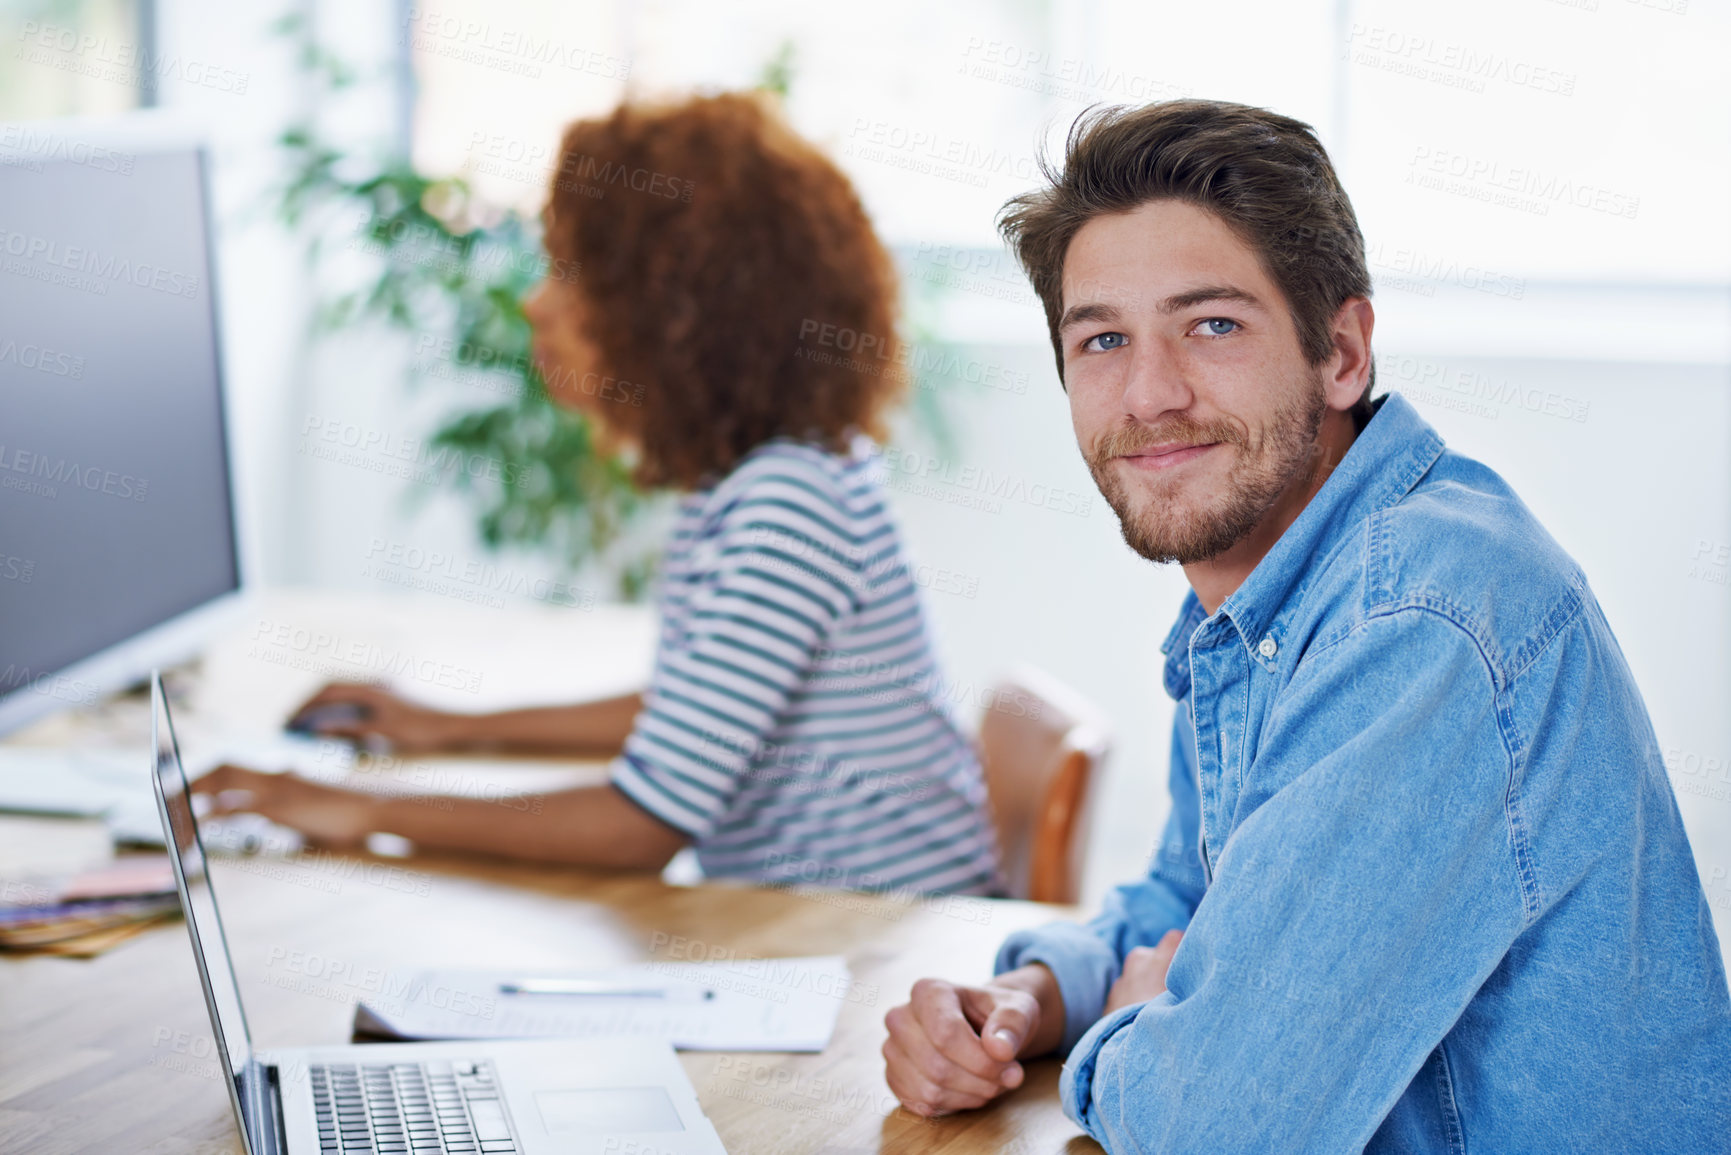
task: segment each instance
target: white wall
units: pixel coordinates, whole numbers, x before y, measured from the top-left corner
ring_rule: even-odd
[[[516,0],[476,8],[495,29],[544,29],[629,60],[633,91],[749,82],[785,36],[799,42],[792,117],[852,173],[883,230],[905,255],[924,254],[910,293],[921,326],[1026,379],[1022,393],[963,384],[951,408],[963,435],[948,467],[979,466],[1088,497],[1038,312],[993,244],[991,218],[1003,199],[1032,183],[1032,153],[1089,101],[1194,94],[1266,103],[1314,122],[1338,157],[1372,245],[1384,385],[1405,390],[1451,443],[1503,472],[1587,570],[1639,678],[1667,751],[1721,930],[1731,926],[1731,807],[1710,795],[1731,756],[1731,591],[1723,551],[1731,541],[1730,226],[1723,211],[1731,92],[1722,67],[1728,12],[1699,0],[1474,0],[1444,7],[1391,0],[1178,4],[1067,0],[1025,6],[881,4],[842,10],[768,1],[723,8],[672,0],[613,4],[591,20],[582,9]],[[416,512],[405,500],[416,488],[356,465],[308,457],[308,420],[416,438],[464,394],[450,386],[410,393],[400,382],[403,342],[363,333],[309,348],[302,335],[313,284],[262,195],[275,166],[271,137],[308,98],[264,12],[205,0],[162,0],[164,50],[195,50],[251,77],[244,97],[168,85],[163,102],[207,114],[217,129],[224,228],[223,288],[245,489],[270,580],[379,591],[362,570],[378,539],[469,557],[476,551],[463,508],[436,494]],[[966,486],[895,490],[894,498],[920,559],[977,580],[972,597],[933,589],[929,600],[958,683],[978,688],[1012,660],[1029,659],[1070,680],[1109,708],[1120,734],[1089,881],[1091,892],[1139,869],[1163,815],[1168,702],[1158,685],[1158,648],[1183,589],[1181,575],[1135,559],[1097,499],[1083,515],[1010,500],[996,513],[965,505]],[[549,107],[605,101],[596,84],[538,84],[485,64],[452,74],[490,94],[476,115],[421,126],[447,138],[424,155],[460,166],[476,128],[550,135]],[[388,5],[316,7],[347,55],[384,61],[401,32]],[[1579,423],[1469,396],[1479,378],[1560,393],[1587,406]],[[382,136],[396,117],[387,95],[353,97],[331,126],[358,139]],[[987,266],[934,285],[933,269],[978,258]],[[503,109],[534,106],[524,130]]]

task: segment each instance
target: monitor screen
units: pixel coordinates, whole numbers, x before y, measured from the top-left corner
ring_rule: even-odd
[[[221,388],[202,150],[190,148],[125,155],[125,164],[66,160],[0,158],[0,172],[0,732],[17,722],[19,699],[39,696],[45,709],[91,696],[59,675],[77,664],[238,589],[240,581]],[[143,676],[151,659],[142,657],[97,690]]]

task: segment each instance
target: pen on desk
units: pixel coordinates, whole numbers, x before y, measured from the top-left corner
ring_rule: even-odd
[[[710,988],[636,986],[631,984],[598,980],[564,979],[521,979],[499,983],[499,990],[503,994],[658,998],[699,997],[706,1000],[715,998],[715,992]]]

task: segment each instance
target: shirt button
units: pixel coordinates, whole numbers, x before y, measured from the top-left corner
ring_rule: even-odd
[[[1276,655],[1278,648],[1276,641],[1270,636],[1266,636],[1259,642],[1258,651],[1264,659],[1272,659]]]

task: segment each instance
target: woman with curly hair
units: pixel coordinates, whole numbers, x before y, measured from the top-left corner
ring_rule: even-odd
[[[895,334],[896,272],[846,177],[757,98],[729,93],[662,106],[628,106],[567,128],[544,219],[551,266],[580,274],[546,278],[525,305],[548,395],[590,416],[607,442],[630,458],[639,484],[684,492],[660,580],[661,629],[653,676],[645,692],[602,701],[485,715],[446,714],[413,705],[371,686],[329,686],[301,708],[299,722],[323,734],[388,742],[398,751],[497,749],[613,756],[609,784],[550,794],[536,815],[464,798],[444,809],[223,767],[199,789],[248,792],[244,806],[326,841],[355,841],[376,830],[400,834],[421,845],[572,864],[657,869],[691,843],[707,876],[925,892],[994,893],[1000,883],[980,766],[943,700],[930,629],[877,475],[874,437],[903,383]]]

